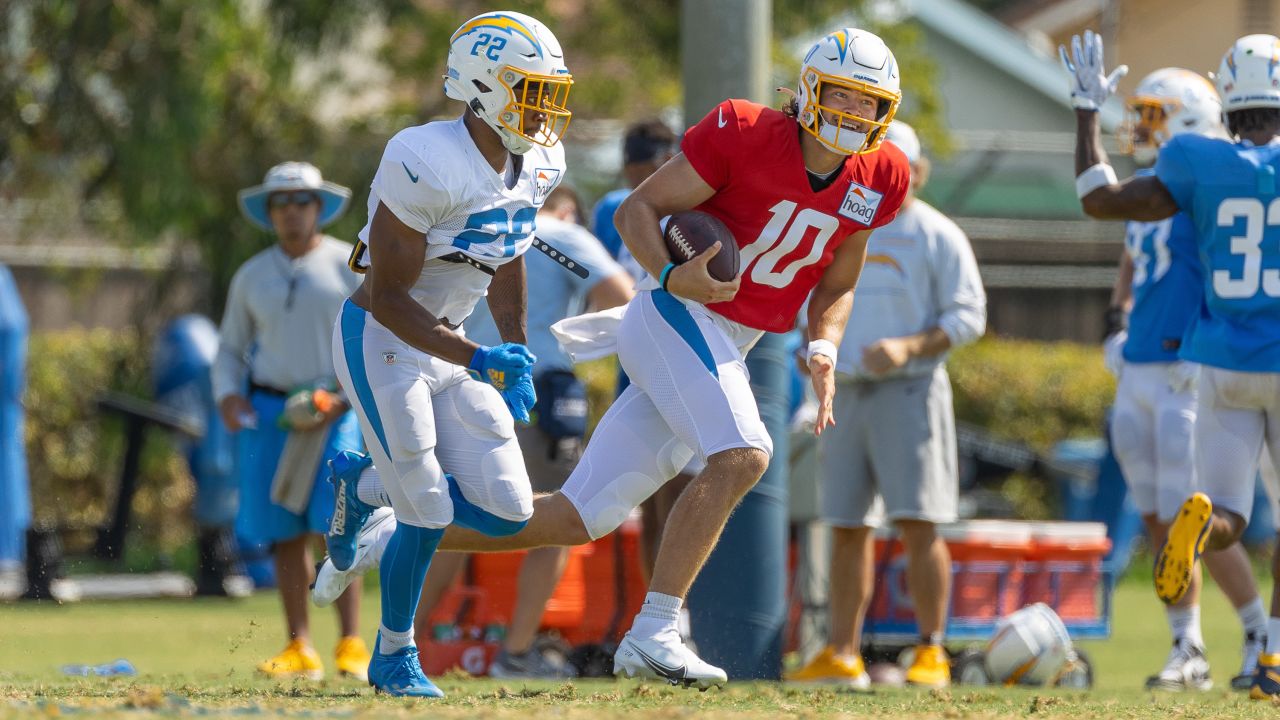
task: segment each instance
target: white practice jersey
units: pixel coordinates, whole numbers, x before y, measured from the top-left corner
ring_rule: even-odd
[[[410,295],[435,316],[450,324],[460,324],[486,293],[491,276],[469,265],[440,259],[458,252],[494,268],[520,256],[532,245],[537,211],[566,173],[562,146],[545,147],[537,145],[521,157],[520,174],[511,188],[484,158],[460,118],[452,121],[438,121],[401,130],[389,141],[371,186],[368,204],[369,222],[358,236],[370,246],[369,229],[379,202],[385,205],[405,224],[426,235],[427,253],[423,271]]]

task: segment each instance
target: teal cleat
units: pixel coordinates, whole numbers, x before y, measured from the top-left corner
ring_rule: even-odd
[[[397,697],[417,697],[444,698],[444,693],[422,672],[417,647],[409,646],[389,655],[385,655],[380,652],[380,637],[378,638],[368,670],[368,681],[377,693],[384,693]]]
[[[360,475],[364,469],[372,465],[372,457],[356,452],[343,450],[329,461],[330,475],[329,479],[335,490],[335,505],[326,539],[328,552],[335,568],[341,571],[347,571],[354,561],[357,551],[357,542],[360,531],[368,518],[376,508],[360,500],[356,493]]]

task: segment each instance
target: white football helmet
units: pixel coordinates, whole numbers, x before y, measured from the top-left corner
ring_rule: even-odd
[[[1137,162],[1148,165],[1154,162],[1160,147],[1172,137],[1186,132],[1222,136],[1222,102],[1216,90],[1207,79],[1192,71],[1180,68],[1169,67],[1159,69],[1146,76],[1138,85],[1126,102],[1126,117],[1118,135],[1121,151],[1133,155]]]
[[[464,23],[451,37],[444,91],[448,97],[461,101],[498,133],[507,149],[516,155],[528,152],[534,144],[553,146],[562,139],[573,114],[567,109],[568,94],[573,81],[565,65],[561,46],[548,28],[536,19],[519,13],[503,11],[483,14]]]
[[[1257,34],[1240,37],[1224,56],[1215,79],[1226,112],[1254,108],[1280,108],[1280,39],[1272,35]]]
[[[1048,685],[1054,684],[1076,659],[1071,640],[1063,623],[1056,613],[1044,603],[1036,603],[1019,610],[1000,620],[985,653],[986,670],[994,682],[1009,685],[1017,684]]]
[[[802,64],[798,92],[798,120],[801,126],[834,152],[847,155],[871,152],[879,147],[901,101],[899,69],[895,58],[881,38],[864,30],[845,28],[823,37],[809,50]],[[868,120],[821,104],[823,88],[829,85],[834,85],[878,98],[879,106],[876,119]],[[856,131],[855,126],[870,126],[867,132]]]

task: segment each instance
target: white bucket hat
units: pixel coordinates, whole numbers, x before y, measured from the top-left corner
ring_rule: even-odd
[[[306,190],[314,192],[320,200],[321,206],[318,218],[318,227],[324,227],[335,221],[345,212],[352,192],[347,188],[324,180],[318,168],[306,162],[284,162],[273,167],[266,173],[263,184],[242,190],[239,194],[239,202],[242,212],[251,223],[265,230],[272,230],[267,201],[272,193]]]

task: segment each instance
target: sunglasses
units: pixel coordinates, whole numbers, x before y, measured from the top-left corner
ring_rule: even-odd
[[[304,206],[314,203],[318,203],[319,199],[315,193],[307,191],[294,191],[273,194],[268,199],[268,206],[273,209],[283,208],[289,205],[295,205]]]

